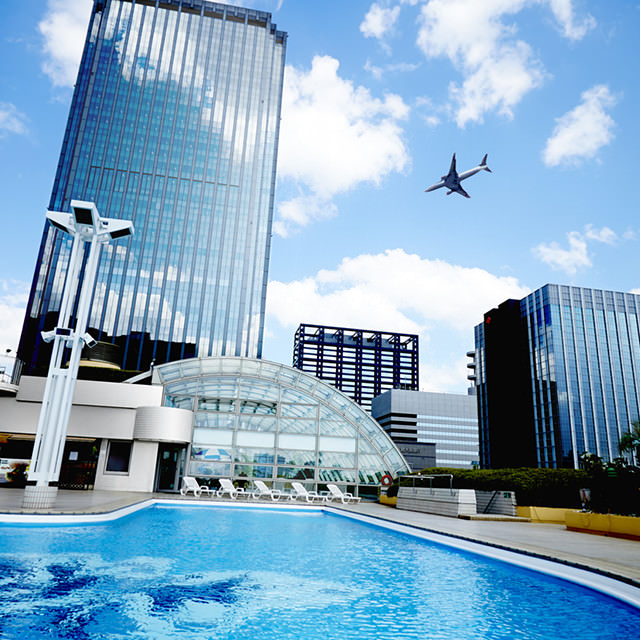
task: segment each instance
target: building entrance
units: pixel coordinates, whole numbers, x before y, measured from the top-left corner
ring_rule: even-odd
[[[183,474],[186,455],[186,446],[181,444],[159,443],[158,458],[156,470],[156,478],[154,490],[158,492],[178,492],[179,488],[180,479]]]

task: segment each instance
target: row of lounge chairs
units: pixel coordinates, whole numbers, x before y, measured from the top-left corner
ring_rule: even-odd
[[[193,492],[194,497],[199,497],[203,494],[212,497],[216,496],[222,498],[227,496],[232,499],[243,498],[258,500],[262,498],[268,498],[275,502],[280,500],[295,501],[303,501],[309,503],[323,503],[340,502],[344,504],[358,503],[362,499],[348,492],[343,492],[336,484],[327,484],[328,491],[320,493],[308,490],[300,482],[292,482],[292,492],[284,492],[277,489],[271,489],[262,480],[254,480],[255,488],[251,490],[235,487],[230,479],[219,479],[220,487],[217,491],[206,485],[199,485],[195,478],[188,476],[183,476],[183,484],[180,492],[183,496]]]

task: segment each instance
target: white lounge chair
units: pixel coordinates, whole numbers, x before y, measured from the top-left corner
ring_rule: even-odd
[[[327,497],[327,501],[340,500],[344,504],[354,503],[358,503],[361,499],[348,492],[343,492],[337,485],[333,484],[326,484],[329,491],[329,495]]]
[[[270,489],[263,481],[259,480],[254,480],[255,489],[249,493],[250,497],[257,500],[263,497],[269,497],[273,501],[278,501],[283,493],[279,490],[275,489]]]
[[[230,479],[219,478],[220,488],[217,492],[217,497],[222,497],[227,494],[228,494],[230,498],[235,500],[239,495],[244,496],[246,491],[242,488],[235,487]]]
[[[183,480],[182,486],[180,490],[181,495],[186,496],[189,492],[193,493],[195,497],[199,497],[204,491],[207,495],[211,495],[212,491],[207,485],[199,485],[197,481],[194,477],[187,476],[183,476],[182,480]]]
[[[316,502],[324,501],[325,497],[319,494],[315,491],[310,491],[305,488],[301,483],[297,482],[291,482],[294,493],[288,494],[288,499],[293,500],[302,499],[309,503]]]

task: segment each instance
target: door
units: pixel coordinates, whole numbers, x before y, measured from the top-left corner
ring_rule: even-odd
[[[160,492],[178,492],[180,479],[183,474],[186,449],[186,445],[177,444],[159,443],[158,456],[156,475],[155,491]]]

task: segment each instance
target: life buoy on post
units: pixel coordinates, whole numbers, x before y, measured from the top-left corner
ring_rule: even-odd
[[[382,476],[380,481],[383,486],[389,486],[392,482],[393,480],[391,476],[387,474],[386,474]]]

